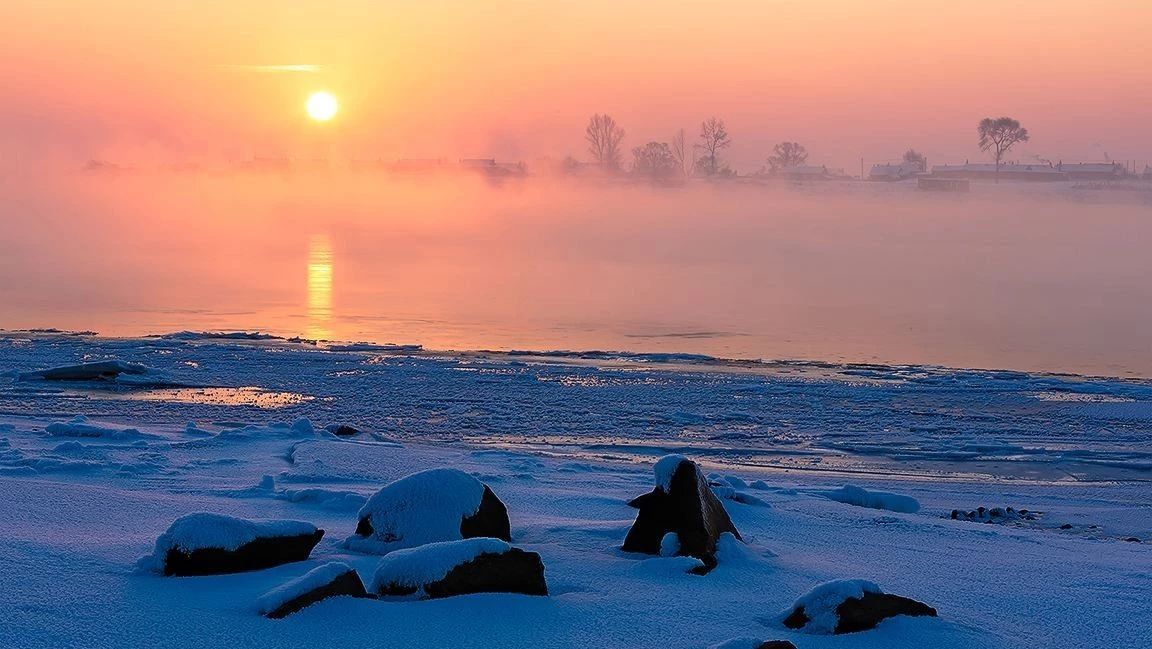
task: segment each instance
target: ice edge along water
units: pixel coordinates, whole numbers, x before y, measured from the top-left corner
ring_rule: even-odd
[[[842,578],[862,578],[938,607],[940,620],[888,620],[878,630],[837,639],[840,647],[1034,647],[1090,639],[1117,647],[1135,646],[1152,632],[1142,606],[1152,589],[1149,544],[1123,541],[1149,521],[1149,488],[1138,466],[1146,449],[1148,387],[1136,383],[967,372],[918,376],[903,370],[875,383],[532,364],[512,359],[426,358],[213,344],[54,340],[0,345],[0,370],[9,373],[119,355],[192,381],[308,393],[318,399],[270,411],[253,406],[105,398],[106,386],[75,387],[13,381],[0,396],[0,500],[9,529],[1,544],[0,579],[13,586],[0,595],[0,645],[18,647],[106,644],[120,646],[254,646],[377,645],[381,638],[407,646],[707,647],[730,638],[792,639],[800,647],[827,646],[823,638],[789,632],[772,620],[815,584]],[[285,498],[298,487],[362,498],[408,473],[441,466],[461,468],[495,487],[509,506],[515,545],[541,554],[548,569],[551,598],[481,595],[431,602],[325,601],[279,623],[251,614],[258,596],[324,563],[342,560],[368,576],[380,558],[347,551],[338,541],[356,527],[355,506],[327,507],[319,500]],[[716,460],[713,470],[732,490],[755,494],[767,507],[727,498],[723,502],[748,542],[705,578],[686,575],[680,558],[639,559],[616,550],[635,514],[624,502],[652,486],[649,458],[673,445],[692,457]],[[332,531],[307,562],[241,575],[170,580],[133,573],[132,566],[174,519],[199,510],[241,517],[305,520]],[[850,480],[871,494],[907,495],[921,506],[916,513],[873,509],[827,497],[849,482],[841,472],[807,471],[805,464],[766,472],[739,459],[763,443],[814,456],[811,446],[881,448],[846,471],[884,459],[926,479],[893,480],[879,471]],[[955,449],[949,436],[966,437],[961,448],[1022,469],[999,480],[940,479],[918,466]],[[1043,524],[989,525],[946,519],[948,510],[1008,504],[1044,513]],[[82,423],[110,433],[63,438],[46,432],[52,423]],[[312,422],[354,421],[366,434],[341,440]],[[1080,481],[1026,473],[1042,462],[1082,474]],[[1046,400],[1029,396],[1044,390],[1059,394],[1104,396],[1104,400]],[[533,426],[550,437],[594,437],[585,445],[530,438]],[[880,417],[898,446],[861,422]],[[1031,459],[1025,450],[1042,444],[1064,452]],[[1008,440],[981,437],[991,430],[1015,430]],[[950,460],[971,465],[991,461],[977,456]],[[1120,467],[1095,468],[1106,453]],[[125,428],[139,430],[139,439],[117,438]],[[502,448],[476,448],[491,435]],[[604,444],[602,430],[613,430],[617,440]],[[818,428],[801,446],[794,438]],[[1095,425],[1096,437],[1076,432]]]

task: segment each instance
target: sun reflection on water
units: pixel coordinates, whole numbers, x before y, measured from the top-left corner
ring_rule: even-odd
[[[332,297],[333,271],[331,243],[328,235],[315,235],[310,238],[307,267],[308,338],[327,339],[331,337],[330,324],[332,317]]]

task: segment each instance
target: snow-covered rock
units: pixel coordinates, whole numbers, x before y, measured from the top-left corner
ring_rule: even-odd
[[[831,581],[820,584],[798,599],[783,619],[783,623],[786,627],[816,634],[845,634],[872,629],[883,620],[897,615],[920,616],[936,616],[936,610],[912,599],[883,593],[878,585],[870,581],[859,579],[844,579]]]
[[[463,471],[447,468],[438,468],[412,474],[387,485],[371,497],[360,510],[356,534],[346,541],[346,547],[360,551],[384,554],[394,550],[438,542],[480,537],[487,537],[511,541],[510,526],[506,508],[488,486]]]
[[[364,598],[370,597],[356,571],[346,563],[338,562],[330,562],[317,567],[301,576],[286,583],[262,595],[257,601],[257,608],[262,615],[276,619],[287,616],[324,599],[341,596]]]
[[[748,637],[739,637],[715,644],[709,646],[708,649],[796,649],[795,645],[789,641],[779,640],[762,641],[760,639]]]
[[[70,381],[113,380],[123,374],[138,375],[149,373],[149,368],[144,365],[117,360],[109,360],[63,366],[18,374],[20,381],[37,380]]]
[[[1002,508],[998,507],[986,508],[982,506],[970,511],[958,510],[951,510],[950,519],[987,523],[998,523],[1003,524],[1021,521],[1036,521],[1041,513],[1024,509],[1018,510],[1012,507]]]
[[[306,522],[290,520],[247,520],[214,513],[192,513],[179,518],[157,539],[153,554],[140,560],[139,568],[171,576],[181,576],[222,574],[262,569],[286,563],[305,560],[325,532]]]
[[[348,437],[360,434],[361,432],[358,428],[345,424],[331,424],[325,427],[325,430],[339,437]]]
[[[716,497],[703,474],[694,462],[678,455],[670,455],[659,460],[654,467],[656,486],[653,491],[633,499],[629,504],[640,509],[636,520],[629,531],[622,547],[623,551],[659,554],[668,549],[665,545],[665,537],[673,532],[678,542],[677,554],[697,557],[710,569],[716,565],[717,544],[722,533],[731,533],[736,540],[741,538],[720,500]]]
[[[437,598],[484,592],[517,593],[531,595],[547,595],[547,587],[544,577],[544,566],[538,554],[514,548],[503,540],[491,538],[472,538],[463,540],[433,543],[417,547],[397,550],[386,555],[378,566],[371,583],[372,592],[385,596],[414,596],[422,598]]]
[[[871,491],[855,485],[845,485],[839,489],[816,492],[821,496],[839,502],[856,506],[906,513],[914,513],[920,510],[920,503],[913,497],[881,491]]]

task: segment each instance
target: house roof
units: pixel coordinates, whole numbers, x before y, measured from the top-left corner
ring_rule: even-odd
[[[996,165],[989,163],[968,163],[966,164],[944,165],[937,165],[932,168],[933,173],[942,172],[996,172]],[[1049,173],[1058,172],[1059,170],[1049,165],[1037,164],[1003,164],[999,166],[1001,172],[1008,171],[1014,173]]]
[[[1121,163],[1106,162],[1104,163],[1061,163],[1057,166],[1062,170],[1076,172],[1089,172],[1112,173],[1122,169]]]

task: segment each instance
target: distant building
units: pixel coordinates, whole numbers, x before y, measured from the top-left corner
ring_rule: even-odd
[[[1152,181],[1152,165],[1146,165],[1146,166],[1142,175],[1143,179],[1146,180]]]
[[[484,159],[461,159],[459,162],[461,169],[465,171],[474,172],[493,177],[521,176],[526,175],[526,170],[525,166],[522,162],[512,163],[501,163],[492,158],[486,158]]]
[[[910,162],[904,162],[897,164],[878,164],[873,166],[869,172],[868,179],[872,181],[883,181],[888,182],[899,181],[909,179],[914,177],[922,172],[921,164]]]
[[[820,165],[803,165],[778,169],[771,172],[772,177],[782,178],[799,181],[810,180],[831,180],[847,178],[846,174],[842,170],[834,169],[830,170],[826,166]]]
[[[1004,180],[1019,181],[1046,182],[1065,180],[1069,177],[1062,171],[1050,165],[1038,164],[1001,164],[999,170],[999,178]],[[967,163],[958,165],[937,165],[932,168],[932,176],[942,178],[983,179],[991,180],[997,177],[996,165],[989,163]]]
[[[1061,162],[1056,167],[1067,174],[1068,178],[1072,180],[1110,180],[1122,178],[1126,175],[1126,168],[1120,163],[1109,162],[1103,163],[1065,163]]]

